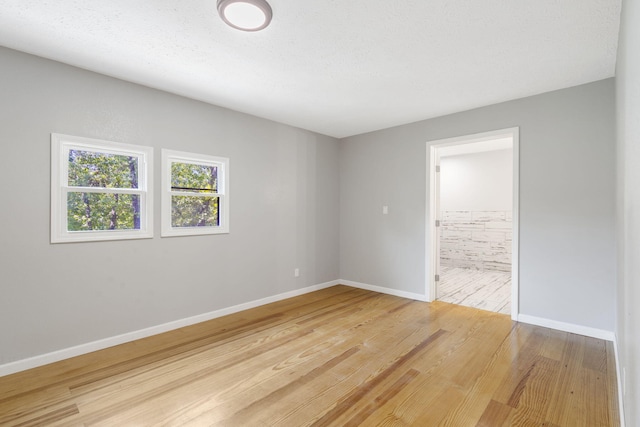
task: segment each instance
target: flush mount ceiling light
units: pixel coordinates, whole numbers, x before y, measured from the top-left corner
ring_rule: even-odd
[[[272,9],[266,0],[217,0],[217,6],[218,12],[223,21],[234,28],[245,31],[258,31],[267,27],[272,19]]]

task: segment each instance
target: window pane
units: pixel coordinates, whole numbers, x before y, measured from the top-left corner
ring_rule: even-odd
[[[216,166],[191,164],[185,163],[171,162],[171,189],[174,191],[183,191],[207,193],[213,192],[217,192],[217,181],[218,169]]]
[[[116,188],[138,188],[138,157],[134,156],[119,155],[88,151],[85,151],[69,149],[68,186],[91,187]]]
[[[123,230],[140,229],[140,195],[73,192],[69,192],[67,199],[67,223],[68,231],[115,230]]]
[[[212,227],[219,226],[219,216],[218,212],[219,202],[219,197],[199,196],[172,196],[172,206],[171,223],[172,227]]]

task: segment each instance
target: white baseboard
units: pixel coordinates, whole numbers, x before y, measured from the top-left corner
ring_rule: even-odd
[[[206,321],[245,310],[330,287],[342,283],[338,279],[320,284],[307,287],[248,302],[202,314],[123,334],[56,351],[9,363],[0,365],[0,377],[74,357],[110,347],[155,335],[172,330]]]
[[[615,336],[614,332],[600,329],[567,323],[523,314],[519,314],[517,320],[520,322],[562,331],[610,341],[615,341]]]
[[[344,285],[353,287],[396,296],[425,302],[427,301],[426,295],[420,294],[397,290],[389,288],[378,286],[347,280],[339,280],[338,282]]]
[[[619,355],[618,342],[616,333],[614,334],[614,338],[613,342],[615,358],[618,391],[619,405],[620,427],[625,427],[625,419],[623,385],[621,366]]]

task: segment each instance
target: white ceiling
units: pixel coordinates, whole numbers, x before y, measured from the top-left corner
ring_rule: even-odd
[[[217,15],[216,0],[0,0],[0,45],[243,112],[336,137],[344,137],[607,78],[614,76],[621,0],[270,0],[274,15],[271,25],[263,32],[247,33],[231,29]]]

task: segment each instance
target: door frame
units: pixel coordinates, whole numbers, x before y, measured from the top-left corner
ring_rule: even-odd
[[[512,276],[511,293],[511,317],[514,321],[518,321],[519,305],[519,127],[513,127],[504,129],[450,138],[428,141],[426,142],[427,154],[427,178],[428,182],[426,199],[427,203],[426,214],[426,252],[429,256],[429,262],[426,262],[426,300],[431,302],[436,300],[436,285],[435,276],[439,260],[436,222],[437,216],[437,185],[436,166],[439,162],[438,148],[475,143],[504,138],[512,138],[513,154],[512,160],[513,168],[513,197],[512,220],[512,251],[511,272]]]

